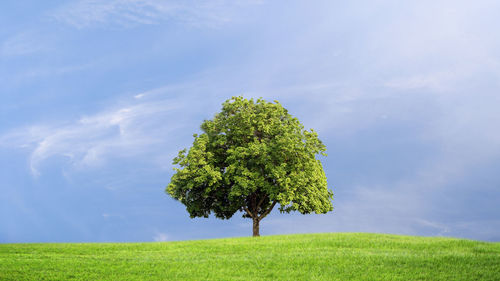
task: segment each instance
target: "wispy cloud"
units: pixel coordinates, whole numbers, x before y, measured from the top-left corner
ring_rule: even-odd
[[[0,144],[7,146],[15,146],[30,150],[29,162],[31,171],[34,176],[40,176],[40,165],[47,159],[54,156],[60,156],[68,158],[73,167],[95,167],[105,164],[108,157],[131,157],[141,153],[147,154],[155,144],[166,143],[169,133],[177,128],[175,125],[162,126],[163,118],[172,118],[171,114],[180,107],[174,100],[163,100],[147,101],[139,103],[130,103],[126,105],[83,117],[76,121],[60,124],[47,124],[35,125],[25,128],[20,128],[0,136]]]
[[[167,234],[166,233],[158,232],[153,236],[153,240],[156,242],[161,242],[168,241],[169,238]]]
[[[24,56],[40,52],[49,49],[46,41],[40,39],[40,35],[30,31],[26,31],[14,35],[8,38],[0,44],[0,56]]]
[[[222,0],[205,2],[195,1],[164,1],[142,0],[119,0],[107,1],[81,0],[81,1],[63,6],[53,13],[52,17],[57,20],[79,28],[84,28],[103,25],[108,26],[114,26],[127,27],[145,24],[156,24],[165,21],[171,21],[198,27],[213,27],[233,20],[233,14],[234,10],[242,6],[259,3],[261,1],[230,1]]]
[[[426,75],[417,75],[409,77],[397,78],[391,80],[384,83],[384,87],[385,86],[399,90],[411,90],[426,89],[431,90],[437,92],[443,92],[454,88],[453,82],[455,82],[460,77],[456,73],[452,71],[442,72],[434,73]]]

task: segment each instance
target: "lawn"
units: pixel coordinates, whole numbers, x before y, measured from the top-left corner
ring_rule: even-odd
[[[130,243],[52,243],[30,244],[0,244],[0,280],[207,280],[500,280],[500,244],[460,239],[353,233],[288,235],[172,242]]]

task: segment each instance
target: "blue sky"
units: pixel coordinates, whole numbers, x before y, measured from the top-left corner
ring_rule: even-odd
[[[223,101],[235,95],[279,101],[308,128],[314,128],[327,147],[328,157],[322,159],[330,189],[334,190],[334,211],[326,215],[272,214],[261,223],[261,234],[325,232],[373,232],[433,236],[449,236],[500,242],[500,36],[498,32],[500,3],[496,1],[277,1],[173,1],[129,0],[83,1],[3,1],[0,5],[0,173],[0,242],[59,242],[158,241],[243,236],[251,235],[251,222],[237,214],[230,220],[190,219],[183,205],[167,196],[163,191],[173,173],[172,159],[180,149],[189,147],[202,122],[218,112]]]

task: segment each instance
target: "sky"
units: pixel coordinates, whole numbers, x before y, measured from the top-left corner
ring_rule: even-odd
[[[224,101],[234,96],[278,101],[307,128],[315,129],[326,146],[328,157],[320,156],[333,195],[334,212],[322,215],[280,214],[276,209],[261,222],[261,235],[328,232],[363,232],[455,237],[500,242],[500,32],[500,1],[423,0],[419,1],[376,0],[372,1],[263,1],[252,0],[174,1],[148,0],[6,1],[0,4],[0,243],[49,242],[113,242],[166,241],[251,236],[251,221],[237,213],[229,220],[190,218],[184,206],[164,193],[174,171],[172,161],[180,149],[191,147],[194,133],[200,133],[200,123],[216,115]]]

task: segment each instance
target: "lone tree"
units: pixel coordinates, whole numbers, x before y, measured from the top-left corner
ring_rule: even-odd
[[[208,217],[212,211],[220,219],[229,219],[238,211],[243,211],[243,217],[253,219],[253,236],[259,236],[259,222],[270,213],[278,202],[280,212],[298,211],[303,214],[314,213],[325,213],[334,209],[332,205],[333,194],[327,187],[327,180],[320,161],[316,157],[317,153],[325,156],[326,149],[314,130],[306,131],[298,119],[291,116],[285,108],[277,101],[271,103],[259,98],[256,102],[240,97],[233,97],[223,103],[222,111],[211,120],[205,120],[201,126],[203,133],[199,135],[195,134],[193,144],[186,155],[186,149],[180,151],[172,162],[179,165],[166,189],[167,193],[184,204],[191,217]]]

